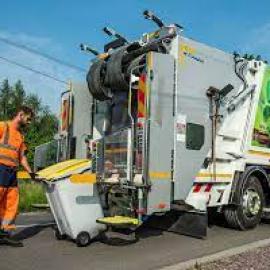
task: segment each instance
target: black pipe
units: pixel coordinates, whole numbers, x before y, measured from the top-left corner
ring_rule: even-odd
[[[151,20],[157,24],[158,26],[158,27],[162,28],[164,25],[164,24],[158,17],[154,15],[154,13],[148,10],[145,10],[143,13],[144,17],[149,20]]]
[[[155,40],[136,50],[130,52],[124,55],[122,62],[124,66],[139,56],[146,53],[153,51],[157,51],[162,48],[161,41],[163,41],[165,39],[171,39],[175,37],[176,35],[176,33],[172,33]]]

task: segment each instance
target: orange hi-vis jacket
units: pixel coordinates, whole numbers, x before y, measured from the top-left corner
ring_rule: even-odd
[[[15,168],[19,166],[21,158],[21,154],[26,150],[26,147],[24,141],[24,136],[21,134],[22,133],[12,126],[10,122],[0,122],[0,164]]]

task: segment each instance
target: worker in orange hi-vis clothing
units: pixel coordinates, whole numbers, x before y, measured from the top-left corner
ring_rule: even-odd
[[[0,122],[0,244],[4,244],[16,247],[22,247],[23,243],[11,236],[11,232],[15,229],[15,219],[17,214],[19,201],[19,195],[18,184],[16,176],[17,170],[20,164],[29,174],[33,179],[35,176],[30,167],[26,155],[26,147],[24,142],[24,138],[21,132],[21,129],[28,126],[35,115],[32,110],[26,106],[22,106],[16,113],[12,121]]]

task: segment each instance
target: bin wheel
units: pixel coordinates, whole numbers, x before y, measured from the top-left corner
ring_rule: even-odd
[[[76,239],[76,243],[78,247],[84,247],[89,245],[91,240],[91,238],[88,232],[80,232],[77,237]]]
[[[54,234],[56,239],[59,240],[65,240],[66,239],[66,235],[65,234],[61,234],[59,230],[57,229],[55,229]]]

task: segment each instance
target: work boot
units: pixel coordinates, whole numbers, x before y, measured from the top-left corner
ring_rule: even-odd
[[[10,235],[10,233],[9,232],[2,229],[0,229],[0,238],[7,237],[11,236]]]
[[[14,247],[21,247],[25,246],[22,244],[24,243],[18,240],[10,238],[12,237],[7,236],[5,237],[1,237],[0,240],[0,245],[6,245]]]

